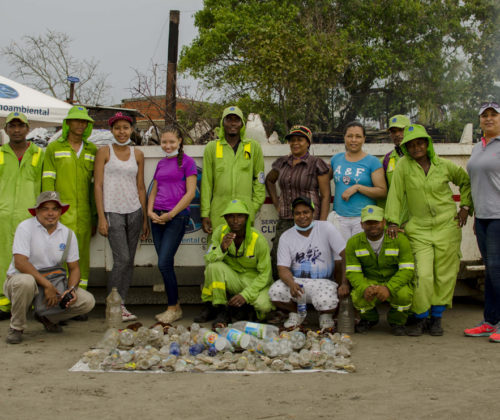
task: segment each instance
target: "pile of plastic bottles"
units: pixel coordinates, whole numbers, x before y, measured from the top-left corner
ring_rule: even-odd
[[[355,368],[350,358],[353,344],[349,336],[336,333],[294,330],[280,332],[277,326],[241,321],[224,328],[213,331],[194,323],[188,328],[181,325],[176,327],[159,324],[147,329],[139,323],[126,329],[120,330],[112,328],[108,329],[95,349],[86,352],[81,360],[92,370],[161,370],[169,372],[244,371],[253,372],[288,371],[304,369],[339,370],[354,372]]]

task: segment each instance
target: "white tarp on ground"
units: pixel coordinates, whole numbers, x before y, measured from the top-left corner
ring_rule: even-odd
[[[62,125],[62,122],[71,106],[70,104],[9,79],[0,75],[0,128],[3,128],[5,123],[5,117],[11,112],[17,111],[25,114],[30,122],[30,128]]]

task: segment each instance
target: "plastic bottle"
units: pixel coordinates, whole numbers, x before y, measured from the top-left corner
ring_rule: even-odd
[[[306,342],[306,335],[303,333],[299,331],[292,331],[290,334],[290,339],[292,346],[293,350],[299,350],[303,348]]]
[[[239,321],[231,325],[231,327],[244,332],[247,334],[252,335],[258,338],[271,338],[279,335],[279,329],[277,326],[257,323],[245,321]]]
[[[129,329],[125,329],[120,332],[119,340],[121,345],[126,346],[132,346],[134,343],[135,337],[135,333]]]
[[[301,319],[302,320],[304,320],[307,316],[307,304],[306,300],[307,298],[305,289],[304,289],[302,284],[298,284],[301,288],[302,293],[295,299],[297,306],[297,313]]]
[[[105,333],[101,341],[99,342],[98,347],[102,348],[109,349],[113,348],[117,346],[119,341],[119,333],[116,329],[112,328],[109,328]]]
[[[177,356],[179,356],[181,352],[179,344],[176,342],[172,342],[170,345],[170,354]]]
[[[122,301],[116,287],[113,287],[110,293],[106,299],[106,322],[110,328],[120,328],[122,321],[122,314],[121,305]]]
[[[195,341],[201,343],[208,347],[214,345],[218,352],[230,348],[231,346],[227,339],[212,331],[206,328],[201,328],[197,337]]]
[[[205,347],[204,345],[200,343],[198,343],[191,345],[189,348],[189,354],[193,356],[195,356],[199,354],[203,351]]]
[[[137,332],[135,338],[135,346],[137,347],[141,346],[143,347],[147,345],[149,340],[149,329],[143,326],[137,330]]]
[[[337,327],[339,332],[344,333],[350,334],[354,333],[354,327],[355,323],[354,314],[354,310],[351,298],[348,296],[340,299],[338,318],[338,323]]]
[[[239,348],[247,349],[250,345],[252,336],[244,333],[243,332],[233,328],[225,328],[223,329],[218,329],[217,331],[219,335],[225,337],[234,347]]]

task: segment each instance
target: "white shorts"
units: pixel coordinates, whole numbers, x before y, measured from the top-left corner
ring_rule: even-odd
[[[302,284],[306,294],[306,301],[314,306],[315,309],[319,311],[328,311],[336,308],[338,304],[337,290],[338,284],[332,280],[326,279],[294,278],[296,283]],[[269,294],[271,301],[282,302],[287,303],[293,300],[288,286],[281,280],[278,280],[270,287]]]
[[[338,228],[343,237],[347,241],[353,236],[358,233],[363,232],[361,224],[361,217],[347,217],[341,216],[337,214]]]

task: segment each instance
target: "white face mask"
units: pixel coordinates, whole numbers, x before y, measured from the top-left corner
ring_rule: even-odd
[[[130,144],[134,144],[133,143],[131,139],[128,139],[125,143],[121,143],[118,141],[113,137],[112,140],[113,143],[119,146],[126,146]]]
[[[168,153],[164,152],[166,157],[169,158],[169,157],[173,157],[178,155],[178,150],[180,149],[176,149],[176,150],[170,153]]]

